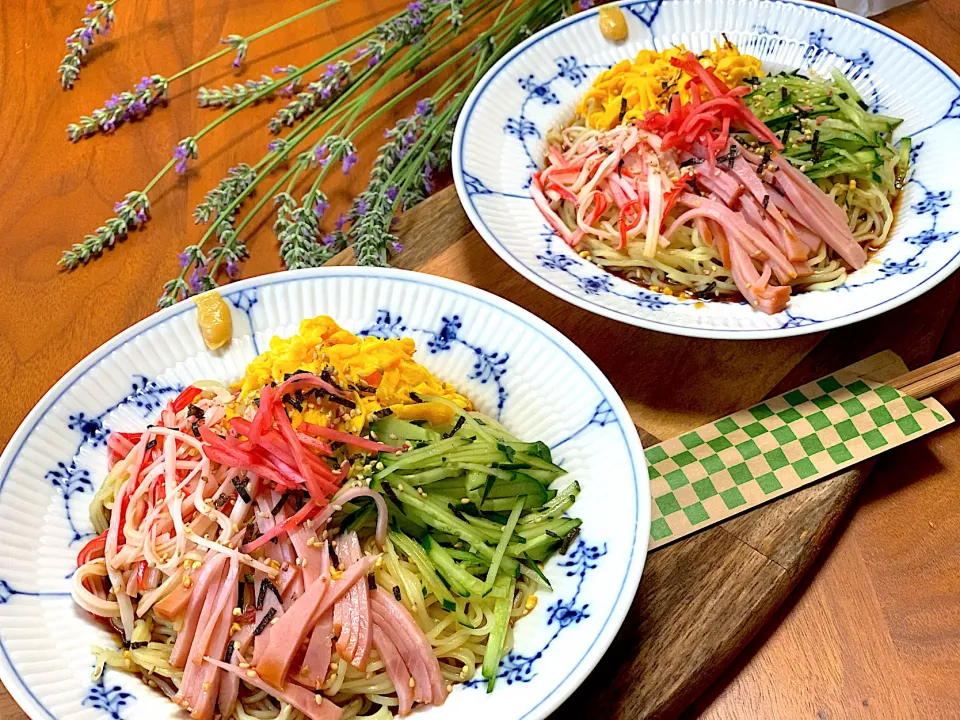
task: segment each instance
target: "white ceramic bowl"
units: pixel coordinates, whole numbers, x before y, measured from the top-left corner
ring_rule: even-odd
[[[503,662],[496,690],[487,696],[484,687],[458,687],[444,706],[422,713],[432,719],[475,717],[477,707],[489,718],[544,718],[572,692],[602,656],[620,626],[638,585],[647,549],[650,518],[649,482],[640,442],[622,401],[596,366],[568,340],[533,315],[488,293],[432,276],[392,270],[341,268],[281,273],[232,284],[223,291],[233,314],[235,338],[225,351],[209,352],[200,338],[194,303],[185,302],[145,319],[89,355],[49,391],[21,425],[0,458],[0,680],[32,718],[91,720],[186,717],[178,708],[130,676],[111,670],[93,684],[91,645],[112,643],[105,630],[72,604],[68,588],[78,551],[92,534],[86,508],[106,469],[105,438],[107,431],[140,428],[175,391],[200,378],[234,381],[274,334],[293,335],[301,319],[327,313],[352,332],[414,337],[418,345],[416,358],[442,379],[452,382],[485,412],[497,416],[520,437],[543,440],[554,448],[555,457],[584,488],[573,510],[584,520],[581,537],[566,556],[553,559],[546,569],[556,591],[543,594],[538,608],[516,626],[516,649]]]
[[[509,53],[480,81],[461,114],[454,142],[454,178],[466,212],[487,243],[512,267],[539,286],[574,305],[617,320],[665,332],[700,337],[732,339],[768,338],[822,331],[865,319],[907,302],[936,285],[960,265],[960,207],[952,196],[958,183],[955,169],[960,165],[960,77],[923,48],[879,24],[830,7],[794,0],[630,0],[619,3],[628,21],[629,37],[620,45],[605,40],[599,32],[597,10],[577,14],[537,34]],[[682,43],[695,52],[709,46],[723,32],[745,52],[761,57],[769,69],[811,68],[824,74],[833,66],[845,72],[873,109],[905,119],[899,133],[914,136],[914,170],[903,192],[890,242],[840,289],[795,295],[784,312],[770,317],[742,303],[696,303],[649,292],[603,271],[574,254],[546,225],[527,192],[531,172],[539,167],[545,152],[545,133],[571,116],[580,96],[602,70],[644,48],[664,49]]]

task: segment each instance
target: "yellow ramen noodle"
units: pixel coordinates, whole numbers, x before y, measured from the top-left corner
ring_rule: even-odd
[[[304,421],[357,433],[363,428],[365,417],[388,407],[401,420],[423,420],[441,425],[452,419],[452,410],[439,403],[418,403],[411,398],[411,394],[443,397],[466,409],[472,409],[470,401],[456,392],[453,386],[439,380],[412,358],[416,346],[411,338],[387,339],[357,336],[341,328],[327,315],[301,321],[298,334],[288,338],[273,337],[269,349],[250,363],[239,386],[241,392],[236,413],[241,415],[264,386],[272,381],[278,383],[301,369],[318,375],[327,367],[335,369],[337,381],[351,388],[358,412],[343,412],[343,406],[310,397],[304,401],[302,411],[294,410],[291,419],[294,427]]]
[[[683,45],[660,52],[643,49],[633,61],[623,60],[600,75],[578,105],[577,111],[594,129],[609,130],[624,121],[642,118],[646,112],[665,110],[672,94],[679,93],[684,103],[691,99],[684,86],[691,77],[670,63],[671,58],[684,58],[688,52]],[[763,76],[759,58],[740,53],[736,46],[731,43],[720,44],[715,42],[715,49],[706,51],[698,57],[702,65],[712,69],[726,85],[731,88],[750,78]]]

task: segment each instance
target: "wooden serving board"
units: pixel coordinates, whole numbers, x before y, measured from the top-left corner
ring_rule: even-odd
[[[772,341],[713,341],[675,337],[628,326],[580,310],[535,287],[502,262],[472,229],[451,186],[402,217],[399,231],[405,248],[393,265],[455,279],[493,292],[539,315],[579,345],[608,376],[627,404],[645,446],[807,382],[884,349],[893,349],[912,367],[927,362],[934,353],[957,300],[960,282],[950,280],[910,305],[879,318],[833,332]],[[553,715],[557,718],[622,718],[675,717],[702,692],[765,624],[823,548],[873,466],[868,463],[661,549],[649,556],[637,596],[614,644],[582,687]],[[350,250],[331,261],[335,264],[354,264]],[[922,327],[908,319],[912,316],[928,319]]]

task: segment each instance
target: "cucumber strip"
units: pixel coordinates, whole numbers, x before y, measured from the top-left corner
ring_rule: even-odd
[[[467,413],[473,419],[481,421],[487,427],[491,428],[498,439],[512,443],[520,443],[518,439],[509,433],[507,429],[497,421],[483,414],[476,411],[472,411]]]
[[[535,561],[530,556],[528,553],[524,553],[525,562],[521,566],[521,571],[525,576],[530,577],[531,572],[534,576],[533,579],[548,589],[553,590],[552,586]]]
[[[506,497],[502,498],[494,498],[488,499],[482,502],[479,509],[486,513],[505,513],[509,512],[513,505],[514,497]],[[532,495],[522,495],[524,502],[524,509],[531,510],[539,507],[543,504],[542,499]]]
[[[427,589],[435,595],[443,603],[456,603],[456,600],[441,580],[434,565],[423,548],[419,543],[403,533],[395,531],[389,531],[388,536],[393,544],[412,562],[416,565]]]
[[[385,495],[384,498],[388,511],[390,522],[394,524],[399,530],[415,538],[421,538],[427,533],[427,526],[416,519],[411,517],[398,506],[390,497]]]
[[[472,472],[482,473],[483,480],[479,487],[486,481],[487,476],[493,476],[499,479],[506,480],[511,480],[516,474],[512,471],[495,468],[477,463],[469,462],[459,462],[459,467]]]
[[[495,603],[494,614],[491,631],[487,644],[482,667],[482,676],[488,680],[487,689],[488,694],[493,691],[497,674],[502,656],[512,608],[516,584],[515,578],[507,573],[497,578],[495,585],[502,586],[505,592]]]
[[[525,527],[550,519],[556,518],[568,509],[573,503],[581,491],[578,481],[574,481],[569,485],[559,490],[557,496],[551,501],[545,505],[535,513],[531,513],[522,517],[519,523],[519,529],[522,531]]]
[[[502,524],[486,518],[465,514],[464,517],[478,532],[486,534],[489,543],[497,543],[499,540]],[[527,540],[515,530],[511,541],[522,543]]]
[[[522,495],[530,495],[539,498],[538,507],[548,500],[546,488],[538,480],[518,472],[514,480],[496,480],[486,494],[487,499],[506,498],[512,498]]]
[[[514,504],[507,522],[503,528],[501,536],[489,567],[484,585],[486,590],[492,589],[503,558],[524,506],[524,498],[522,497],[515,499]]]
[[[388,465],[385,461],[385,468],[377,473],[374,477],[376,481],[381,481],[397,470],[408,468],[417,468],[422,467],[424,462],[469,444],[464,438],[453,437],[446,440],[442,440],[419,449],[409,451],[400,456],[393,455],[394,460],[390,460]]]
[[[370,426],[370,430],[376,433],[381,441],[391,444],[388,440],[410,441],[412,443],[417,441],[436,442],[441,439],[440,433],[428,428],[416,425],[392,416],[389,416],[376,421]]]
[[[414,486],[424,486],[445,479],[459,476],[463,470],[454,466],[448,466],[410,473],[404,473],[396,476],[398,483],[402,477],[402,483],[408,483]]]
[[[507,546],[506,554],[515,558],[521,558],[527,553],[540,559],[540,550],[549,549],[554,545],[559,545],[563,540],[554,538],[546,534],[542,534],[524,543],[512,543]]]
[[[562,517],[554,519],[549,519],[534,525],[525,526],[521,525],[518,529],[516,534],[528,541],[545,534],[553,533],[560,539],[575,528],[581,526],[582,522],[579,518],[571,518]]]
[[[895,185],[898,190],[903,187],[907,174],[909,170],[912,147],[912,138],[905,137],[900,140],[899,147],[899,160],[895,172]]]
[[[460,567],[445,549],[428,534],[423,538],[421,542],[428,557],[455,592],[464,597],[468,597],[472,595],[482,596],[485,590],[483,582]]]

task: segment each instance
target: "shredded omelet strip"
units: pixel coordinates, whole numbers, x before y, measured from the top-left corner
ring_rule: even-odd
[[[578,105],[577,112],[595,129],[608,130],[623,122],[635,119],[642,119],[646,112],[665,110],[672,94],[679,93],[683,103],[691,99],[685,85],[692,78],[669,61],[685,57],[689,51],[682,45],[661,52],[642,50],[633,61],[623,60],[599,76]],[[755,57],[743,54],[731,43],[720,44],[715,41],[715,48],[697,56],[704,67],[712,68],[719,78],[731,89],[748,79],[762,76],[761,61]]]
[[[243,378],[236,387],[239,391],[238,403],[231,410],[232,414],[242,414],[266,384],[283,382],[288,375],[302,370],[319,375],[326,368],[332,368],[341,386],[364,389],[364,392],[352,391],[357,412],[344,411],[342,406],[324,401],[306,400],[301,411],[293,410],[290,419],[295,428],[303,421],[358,434],[372,414],[388,408],[402,420],[425,420],[441,425],[452,420],[452,410],[439,403],[419,403],[411,398],[411,393],[445,398],[466,409],[472,409],[471,401],[458,393],[453,386],[440,380],[412,358],[417,346],[411,338],[384,339],[373,337],[359,337],[342,328],[327,315],[301,321],[298,334],[288,338],[272,337],[269,349],[250,363]]]

